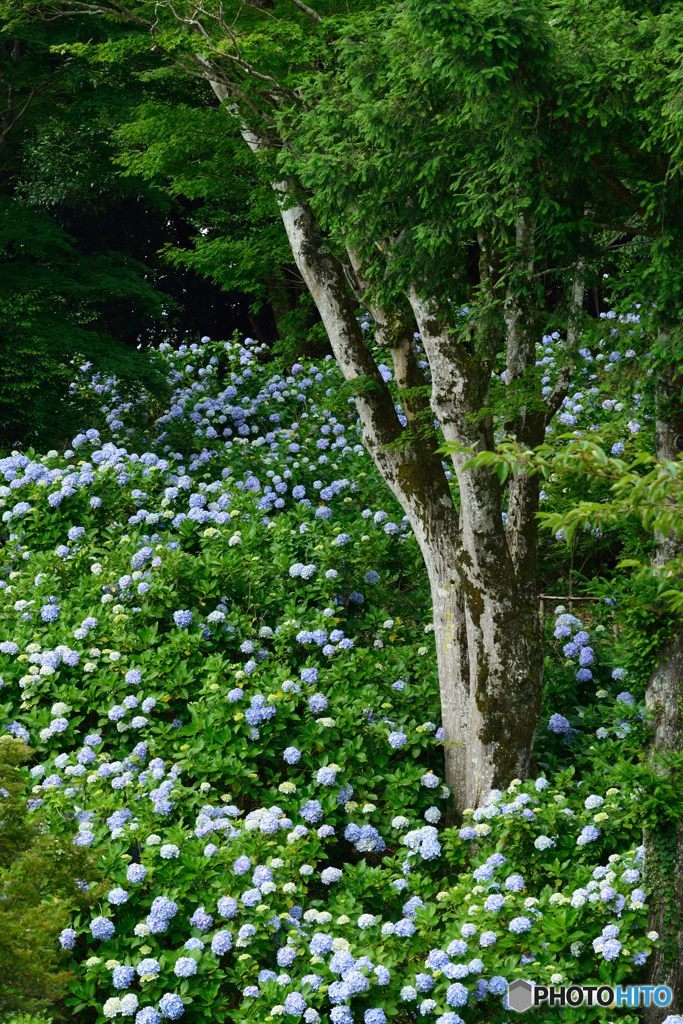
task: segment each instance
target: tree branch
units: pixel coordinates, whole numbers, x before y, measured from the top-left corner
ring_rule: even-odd
[[[299,9],[315,22],[321,25],[323,19],[317,12],[301,0],[290,0]]]

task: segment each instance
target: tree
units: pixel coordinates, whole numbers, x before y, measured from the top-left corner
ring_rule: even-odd
[[[506,436],[537,446],[567,392],[584,309],[585,288],[598,280],[613,249],[656,227],[657,210],[633,224],[633,166],[616,131],[604,130],[606,116],[616,125],[648,105],[639,101],[642,78],[625,70],[627,57],[607,40],[594,52],[595,5],[554,3],[424,2],[311,6],[286,0],[228,4],[65,3],[56,10],[99,14],[149,31],[153,54],[181,72],[209,83],[262,173],[268,171],[294,260],[317,307],[336,358],[354,394],[367,448],[412,524],[430,578],[441,688],[447,776],[457,808],[479,803],[490,789],[526,772],[540,703],[542,653],[538,606],[538,483],[533,473],[502,477],[486,458]],[[544,385],[536,359],[536,341],[550,320],[567,330],[553,381]],[[615,3],[609,13],[622,44],[632,45],[635,17]],[[646,164],[645,192],[661,180],[660,155],[638,163],[638,175]],[[363,334],[356,315],[361,300],[376,324],[373,341]],[[395,371],[390,385],[379,369],[382,353],[389,350]],[[641,154],[647,129],[647,114],[637,123],[635,150]],[[451,468],[444,467],[439,449],[445,439]],[[660,50],[657,60],[666,72],[669,59]]]
[[[138,174],[124,175],[117,164],[116,130],[151,93],[159,106],[186,104],[200,118],[203,110],[218,117],[203,86],[188,80],[162,80],[149,88],[127,69],[91,67],[62,50],[62,45],[92,35],[93,22],[17,21],[15,5],[6,6],[6,41],[0,45],[0,260],[0,338],[4,373],[0,385],[0,444],[4,448],[26,443],[64,444],[85,415],[70,387],[75,363],[91,360],[101,372],[115,373],[131,396],[143,385],[156,392],[164,386],[148,350],[171,332],[231,333],[234,328],[273,339],[273,325],[249,318],[253,298],[239,289],[218,287],[193,267],[173,266],[164,252],[185,247],[194,230],[195,202],[170,196]]]
[[[164,259],[174,267],[192,272],[215,283],[226,292],[249,296],[251,323],[242,330],[266,341],[293,335],[297,313],[305,315],[300,299],[307,298],[308,313],[313,306],[291,257],[268,181],[263,179],[241,139],[225,131],[225,114],[211,102],[211,95],[194,86],[194,102],[154,99],[139,105],[116,130],[116,142],[120,150],[119,161],[134,180],[142,179],[168,195],[173,203],[181,201],[189,206],[187,236],[165,242]]]

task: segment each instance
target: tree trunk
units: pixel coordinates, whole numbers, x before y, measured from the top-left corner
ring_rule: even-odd
[[[477,619],[466,604],[465,595],[469,590],[460,586],[458,580],[462,574],[457,553],[449,551],[445,536],[441,544],[423,549],[431,590],[443,719],[446,779],[453,792],[454,808],[460,814],[465,808],[480,806],[493,788],[504,787],[515,777],[523,778],[528,771],[532,743],[539,710],[542,655],[537,610],[525,605],[512,606],[486,594],[481,600],[482,615]]]
[[[673,991],[673,1004],[665,1009],[651,1007],[644,1011],[644,1024],[658,1024],[671,1014],[683,1009],[683,821],[666,821],[645,830],[645,875],[651,896],[650,928],[660,933],[660,942],[649,963],[648,976],[649,983],[668,985]],[[683,633],[679,630],[664,647],[646,690],[646,704],[653,718],[654,730],[652,745],[653,766],[657,769],[659,757],[683,751]],[[683,449],[683,411],[675,404],[681,382],[673,371],[660,385],[656,427],[656,449],[660,460],[676,460]],[[658,536],[655,564],[663,565],[681,553],[681,537]]]
[[[420,439],[423,480],[414,493],[425,495],[416,503],[411,501],[405,484],[391,487],[410,520],[422,554],[430,584],[442,720],[445,780],[452,793],[452,811],[457,815],[472,804],[471,795],[477,789],[471,776],[469,722],[469,675],[464,595],[461,583],[460,525],[457,519],[450,490],[437,449],[439,444],[429,403],[429,385],[419,365],[414,344],[414,321],[407,310],[388,310],[370,303],[369,310],[375,322],[375,332],[378,343],[391,351],[395,378],[407,424]],[[369,289],[356,254],[348,250],[356,294],[362,296]],[[421,474],[413,474],[414,484]],[[387,466],[381,470],[387,476]]]
[[[491,425],[480,410],[486,405],[489,372],[460,347],[439,316],[434,304],[413,293],[410,297],[430,365],[432,380],[432,407],[447,440],[457,445],[451,456],[459,487],[462,546],[462,584],[464,589],[469,677],[468,755],[466,800],[468,807],[482,803],[490,789],[506,786],[513,778],[527,775],[534,733],[540,711],[543,661],[536,558],[535,486],[526,489],[524,501],[518,504],[512,537],[520,541],[512,545],[504,527],[501,485],[489,467],[470,467],[471,453],[492,448]],[[524,551],[523,557],[512,559],[514,550]]]
[[[644,1011],[644,1024],[658,1024],[670,1014],[683,1009],[683,823],[666,821],[645,831],[645,875],[650,893],[651,905],[649,924],[661,937],[648,965],[648,980],[651,984],[668,985],[673,991],[673,1004],[665,1009],[650,1007]],[[681,750],[681,710],[683,706],[683,634],[679,633],[668,645],[651,677],[646,694],[646,703],[655,720],[654,754]]]
[[[354,396],[367,450],[410,521],[425,562],[431,588],[444,736],[446,778],[457,810],[479,805],[493,787],[504,786],[527,771],[540,702],[541,652],[535,579],[517,577],[502,522],[501,487],[489,469],[465,469],[466,454],[452,456],[459,485],[461,510],[458,514],[435,442],[429,431],[403,430],[391,396],[356,319],[357,303],[343,265],[329,249],[310,207],[294,200],[288,182],[275,182],[282,219],[296,265],[318,309],[337,362],[346,380],[355,384]],[[470,358],[465,368],[454,357],[451,337],[430,329],[432,311],[415,296],[410,299],[432,370],[432,408],[448,440],[475,440],[475,448],[491,447],[491,422],[478,419],[477,397],[488,385],[489,370]],[[423,381],[403,315],[380,311],[377,324],[392,352],[398,385],[406,388],[404,407],[410,425],[424,410],[418,391]],[[252,150],[259,151],[265,144],[245,126],[241,134]],[[224,88],[212,83],[219,99],[229,99]]]
[[[477,762],[470,755],[467,653],[463,596],[460,584],[461,570],[460,531],[451,493],[436,446],[435,438],[411,436],[399,440],[401,431],[389,392],[381,379],[360,330],[342,266],[326,248],[310,210],[300,205],[282,209],[282,215],[295,259],[318,308],[339,365],[347,379],[366,379],[356,399],[367,449],[411,523],[426,566],[431,590],[444,740],[445,780],[451,791],[456,812],[472,805],[472,794],[482,791],[472,772],[477,770]],[[413,387],[418,381],[418,370],[401,317],[388,317],[382,310],[378,322],[392,353],[397,376],[406,377],[406,387]],[[409,399],[405,407],[409,421],[413,419],[417,410]],[[372,405],[362,395],[371,383]]]
[[[467,603],[467,637],[470,671],[470,786],[468,797],[470,806],[478,806],[492,788],[504,788],[514,778],[524,778],[528,773],[535,730],[540,712],[543,656],[536,588],[530,585],[526,595],[517,585],[517,581],[501,579],[499,585],[480,591],[478,599]]]
[[[459,521],[440,459],[429,440],[403,434],[389,394],[355,319],[355,307],[342,266],[325,245],[311,211],[302,205],[282,206],[282,217],[298,268],[317,305],[336,358],[347,380],[359,381],[356,399],[367,449],[410,520],[427,567],[433,599],[446,756],[446,777],[458,809],[480,804],[491,790],[527,773],[536,723],[540,712],[542,651],[535,572],[517,574],[508,546],[502,515],[501,489],[491,470],[466,468],[467,454],[452,457],[459,483],[461,509]],[[440,338],[439,369],[434,373],[434,337],[425,344],[432,369],[433,407],[448,439],[472,439],[465,426],[471,408],[472,379],[459,381],[454,359],[447,354],[448,339]],[[447,399],[440,396],[439,383],[448,374]],[[464,684],[464,650],[467,654],[469,685]],[[477,424],[474,432],[485,434],[488,428]],[[453,402],[456,412],[452,417],[447,402]],[[470,366],[476,384],[481,376]],[[527,528],[535,530],[533,516]]]
[[[457,815],[472,804],[469,794],[472,790],[469,726],[469,673],[464,600],[460,585],[456,554],[444,537],[444,542],[422,549],[430,583],[442,716],[445,774],[446,783],[452,791],[453,809]]]

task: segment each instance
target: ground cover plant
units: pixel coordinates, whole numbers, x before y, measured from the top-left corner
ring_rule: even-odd
[[[143,391],[135,401],[87,365],[73,366],[73,389],[100,397],[101,420],[74,436],[66,450],[12,452],[0,461],[3,553],[0,587],[0,717],[9,766],[29,757],[25,778],[29,812],[59,845],[86,856],[69,891],[45,896],[55,915],[44,923],[69,984],[51,1011],[82,1021],[127,1018],[142,1024],[227,1020],[249,1024],[280,1019],[335,1023],[434,1020],[442,1024],[508,1021],[507,984],[514,979],[616,983],[641,978],[661,939],[650,923],[651,895],[644,873],[643,824],[676,809],[676,787],[663,777],[657,803],[645,759],[651,728],[643,701],[653,656],[632,641],[660,643],[671,621],[646,613],[629,592],[631,568],[610,585],[596,578],[592,605],[552,604],[545,619],[546,686],[531,775],[491,794],[457,821],[444,775],[444,751],[429,591],[414,534],[363,448],[355,408],[331,356],[289,364],[267,361],[265,348],[250,340],[205,340],[160,349],[171,396],[162,411]],[[583,351],[577,384],[549,434],[541,505],[553,526],[543,556],[561,587],[568,540],[555,521],[593,488],[598,505],[610,484],[561,470],[551,454],[593,440],[622,474],[652,449],[652,402],[637,387],[638,317],[609,315]],[[575,563],[599,558],[612,525],[597,526],[588,521],[571,536]],[[619,527],[622,551],[646,561],[652,541],[635,519]],[[535,356],[551,387],[559,335],[545,336]],[[606,1020],[604,1010],[564,1010],[567,1020]],[[370,340],[388,387],[394,384],[381,347]]]

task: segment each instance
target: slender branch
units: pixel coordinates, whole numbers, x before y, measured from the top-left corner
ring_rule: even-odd
[[[17,123],[27,110],[33,101],[38,91],[37,86],[31,88],[28,98],[19,109],[15,111],[13,100],[13,90],[10,86],[8,90],[8,103],[6,111],[6,115],[3,119],[5,124],[1,133],[0,131],[0,149],[4,148],[10,131],[15,127]]]
[[[84,15],[110,17],[152,30],[152,23],[134,14],[123,6],[113,2],[101,4],[82,2],[78,0],[66,0],[63,5],[55,4],[45,9],[50,11],[49,16],[41,14],[42,19],[47,21],[59,19],[65,17],[72,17]]]
[[[604,231],[612,232],[616,234],[626,235],[634,237],[642,236],[647,237],[657,237],[659,232],[641,226],[637,226],[622,225],[613,223],[595,222],[590,222],[592,226]]]
[[[319,24],[322,24],[323,19],[317,12],[301,0],[291,0],[292,3],[314,21]]]

